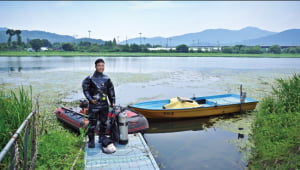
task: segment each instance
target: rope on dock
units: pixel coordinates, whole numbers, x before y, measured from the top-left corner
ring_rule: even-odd
[[[70,169],[70,170],[74,170],[73,169],[76,163],[77,162],[81,152],[83,151],[81,150],[85,147],[86,143],[86,140],[87,142],[86,138],[85,138],[78,153],[77,154],[77,155]]]

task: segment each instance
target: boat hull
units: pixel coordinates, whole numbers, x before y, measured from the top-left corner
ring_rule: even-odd
[[[240,104],[235,104],[237,105],[225,106],[218,106],[206,108],[196,108],[190,109],[162,110],[152,110],[139,108],[129,107],[132,109],[142,114],[146,117],[151,119],[170,118],[186,118],[201,117],[205,117],[214,115],[218,115],[234,113],[240,112]],[[246,103],[248,104],[243,104],[243,111],[254,110],[256,106],[257,103]]]
[[[219,105],[216,101],[216,103],[208,102],[210,99],[211,101],[214,99],[213,96],[203,97],[195,98],[199,101],[204,99],[208,99],[206,105],[204,102],[204,105],[200,107],[192,108],[173,109],[169,109],[147,108],[147,102],[131,105],[128,107],[142,114],[146,117],[150,119],[162,119],[183,118],[204,117],[216,115],[220,115],[240,112],[243,111],[248,111],[253,110],[255,109],[258,102],[259,101],[253,100],[255,99],[248,98],[245,103],[239,103],[235,101],[235,102],[223,104],[220,101]],[[232,97],[239,99],[239,95],[229,95],[231,96],[225,95],[219,95],[219,98],[223,96],[225,99],[225,96],[228,98],[234,98]],[[160,102],[162,103],[166,103],[166,99]],[[159,101],[156,102],[159,103]]]
[[[65,123],[74,129],[74,130],[79,131],[80,128],[87,128],[89,123],[89,120],[87,119],[87,115],[82,114],[72,110],[65,107],[61,107],[56,110],[56,117],[61,121]],[[128,132],[129,134],[133,133],[142,132],[148,129],[149,128],[149,124],[147,119],[142,115],[135,112],[129,109],[126,109],[122,112],[125,112],[127,116],[128,120]],[[109,115],[112,116],[111,112]]]

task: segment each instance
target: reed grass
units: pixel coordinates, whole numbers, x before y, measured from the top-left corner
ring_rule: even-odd
[[[250,139],[254,145],[252,149],[252,156],[249,162],[250,169],[300,169],[300,103],[300,75],[294,74],[292,77],[286,80],[282,79],[277,79],[277,84],[272,87],[273,91],[272,95],[265,98],[261,101],[259,110],[256,114],[256,119],[253,125],[253,130]]]
[[[9,140],[29,114],[32,112],[33,103],[32,102],[32,89],[30,86],[28,89],[22,86],[16,89],[0,89],[0,149],[2,150]],[[18,143],[19,151],[20,153],[18,161],[22,164],[24,153],[23,154],[24,141],[21,139],[24,139],[24,130],[19,134]],[[9,156],[5,156],[0,165],[0,169],[8,169],[9,161],[10,160]],[[31,155],[31,149],[29,149],[26,155]],[[27,147],[32,148],[30,141]],[[27,138],[31,141],[31,135]],[[19,164],[17,170],[21,165]]]
[[[0,148],[3,148],[8,141],[25,119],[32,111],[33,104],[32,99],[32,88],[27,89],[22,86],[14,90],[10,89],[0,89],[0,143]]]

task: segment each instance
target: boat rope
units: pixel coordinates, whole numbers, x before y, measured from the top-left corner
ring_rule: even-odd
[[[78,152],[76,157],[70,169],[71,170],[73,170],[76,163],[77,162],[81,152],[82,152],[83,149],[86,144],[86,140],[87,142],[86,138],[85,138],[79,150],[79,152]]]

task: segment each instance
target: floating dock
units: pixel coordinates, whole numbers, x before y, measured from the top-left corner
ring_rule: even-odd
[[[141,133],[137,133],[135,134],[129,134],[128,137],[129,140],[127,145],[114,144],[117,149],[115,153],[110,154],[106,154],[102,152],[100,143],[98,143],[98,136],[95,137],[95,144],[96,144],[95,148],[88,148],[88,144],[86,144],[85,149],[85,169],[88,170],[130,170],[160,170],[152,154]]]

